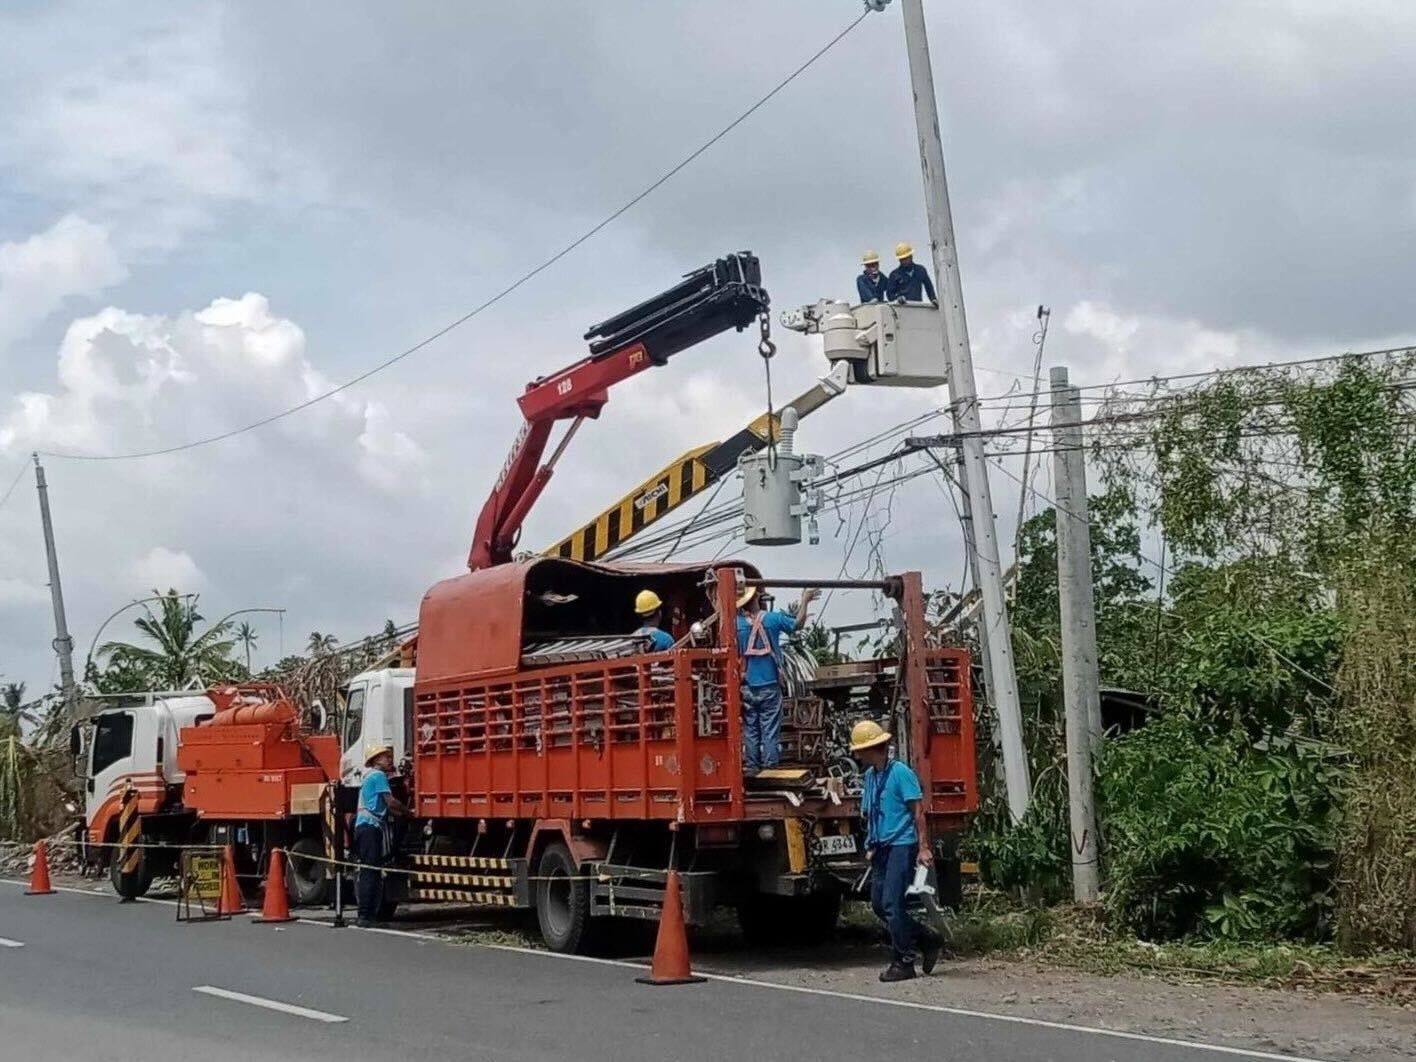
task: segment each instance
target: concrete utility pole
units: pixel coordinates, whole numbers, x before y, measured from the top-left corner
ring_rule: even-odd
[[[1086,477],[1078,389],[1068,386],[1068,369],[1059,367],[1050,370],[1054,458],[1054,487],[1069,799],[1074,900],[1089,903],[1097,899],[1099,879],[1097,834],[1093,784],[1094,757],[1100,753],[1101,731],[1098,671]]]
[[[1014,822],[1022,819],[1030,804],[1031,786],[1023,739],[1020,706],[986,455],[980,433],[981,423],[951,213],[922,0],[903,0],[904,29],[910,70],[930,238],[943,322],[954,428],[960,437],[964,482],[973,528],[973,553],[983,608],[983,643],[987,648],[987,673],[992,683],[991,697],[997,713],[1009,810]]]
[[[47,560],[55,629],[53,646],[59,657],[61,687],[65,708],[71,719],[76,708],[75,697],[75,684],[72,656],[73,642],[68,630],[45,476],[38,454],[33,454],[36,482]]]

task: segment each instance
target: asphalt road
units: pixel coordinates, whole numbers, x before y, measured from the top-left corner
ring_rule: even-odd
[[[1177,1062],[1284,1056],[1169,1042],[869,999],[789,989],[725,978],[683,987],[642,987],[626,964],[571,960],[531,951],[455,945],[403,933],[335,930],[313,922],[261,927],[244,918],[219,923],[178,924],[173,906],[156,903],[121,905],[111,896],[67,892],[30,898],[14,883],[0,883],[0,1039],[4,1056],[32,1060],[178,1058],[209,1062],[263,1062],[276,1059],[469,1059],[584,1062],[768,1060],[967,1060],[971,1062]]]

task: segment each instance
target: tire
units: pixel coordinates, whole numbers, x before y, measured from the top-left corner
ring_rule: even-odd
[[[535,889],[535,906],[541,937],[551,951],[566,954],[585,954],[590,944],[590,898],[588,881],[577,879],[578,869],[568,848],[562,840],[551,841],[543,852],[537,865]]]
[[[332,881],[327,875],[324,863],[304,856],[324,857],[324,849],[320,838],[304,837],[295,841],[286,852],[286,890],[291,906],[310,907],[322,906],[327,903],[332,887]]]
[[[116,894],[123,899],[130,900],[141,898],[149,891],[153,880],[153,870],[148,849],[140,849],[138,868],[132,875],[122,875],[119,870],[121,862],[116,853],[109,865],[110,882]],[[143,836],[142,841],[146,842],[147,838]]]

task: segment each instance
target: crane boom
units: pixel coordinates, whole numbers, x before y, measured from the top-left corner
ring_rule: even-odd
[[[727,256],[689,274],[674,287],[590,328],[585,334],[590,354],[554,374],[531,382],[517,401],[525,421],[495,485],[479,513],[467,564],[472,571],[510,561],[523,521],[553,475],[555,464],[583,420],[596,418],[609,398],[609,388],[652,366],[665,364],[671,356],[731,328],[740,331],[769,309],[769,296],[761,284],[760,264],[751,251]],[[555,423],[563,419],[573,422],[545,463],[541,463]]]

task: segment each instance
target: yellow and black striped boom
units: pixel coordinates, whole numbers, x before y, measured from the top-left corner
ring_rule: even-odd
[[[765,412],[725,441],[710,443],[690,450],[652,476],[607,509],[542,554],[590,563],[598,560],[732,472],[742,454],[758,452],[769,443],[769,418]],[[820,382],[787,404],[803,417],[816,411],[842,391]],[[772,433],[776,434],[779,411],[772,418]]]

